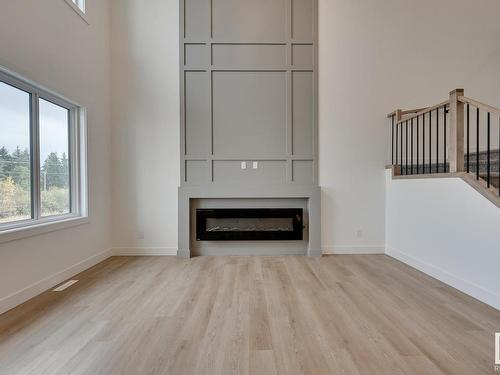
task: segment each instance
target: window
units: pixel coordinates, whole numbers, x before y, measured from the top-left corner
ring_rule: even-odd
[[[85,13],[85,0],[72,0],[73,3],[84,13]]]
[[[63,0],[85,21],[85,22],[89,23],[87,18],[86,11],[86,1],[84,0]]]
[[[0,82],[0,223],[20,221],[32,218],[32,198],[31,194],[32,188],[31,149],[30,142],[31,94]]]
[[[71,181],[69,173],[69,110],[65,108],[49,102],[43,99],[39,99],[39,128],[40,150],[40,175],[41,179],[40,183],[41,195],[41,215],[44,217],[70,213],[70,185]]]
[[[79,106],[8,71],[0,68],[0,234],[13,230],[86,217],[85,120],[85,110]]]

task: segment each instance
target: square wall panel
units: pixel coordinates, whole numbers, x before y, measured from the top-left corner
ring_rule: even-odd
[[[206,184],[210,182],[210,162],[203,160],[187,160],[185,163],[185,178],[187,183],[194,185],[201,185]]]
[[[214,66],[218,67],[265,68],[278,68],[287,64],[287,49],[286,45],[278,45],[274,44],[268,45],[238,44],[214,44],[212,48],[213,50],[213,62]]]
[[[241,161],[217,160],[214,163],[214,183],[219,183],[235,185],[250,185],[273,184],[282,184],[286,182],[286,161],[282,161],[278,160],[274,161],[259,161],[259,165],[258,169],[241,169]]]
[[[212,0],[213,32],[214,38],[222,40],[255,41],[266,41],[281,40],[286,38],[286,12],[288,0]]]
[[[286,151],[286,115],[287,111],[286,94],[287,85],[285,72],[273,71],[250,72],[246,71],[231,72],[227,71],[213,72],[213,136],[214,154],[219,155],[283,155]]]
[[[314,84],[314,76],[312,72],[293,72],[292,79],[292,88],[293,116],[292,120],[293,126],[292,136],[293,152],[294,155],[303,155],[308,156],[313,154],[314,107],[313,96]]]
[[[209,47],[205,44],[192,43],[190,44],[185,44],[184,65],[189,68],[204,68],[210,64],[210,51]]]
[[[312,42],[314,34],[313,29],[314,21],[313,17],[314,11],[314,0],[291,0],[292,6],[292,36],[294,40],[307,41]]]
[[[314,62],[314,58],[313,54],[314,52],[313,45],[308,45],[298,44],[296,45],[292,45],[292,64],[295,66],[312,68]]]
[[[210,38],[210,6],[211,0],[184,0],[184,28],[185,38],[202,40]]]
[[[292,166],[293,182],[299,184],[305,185],[309,185],[314,183],[314,165],[313,161],[305,160],[294,160]]]
[[[209,73],[205,72],[201,72],[185,71],[185,149],[187,155],[206,155],[210,153],[210,98]]]

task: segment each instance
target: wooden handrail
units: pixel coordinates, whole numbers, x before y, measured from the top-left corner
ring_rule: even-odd
[[[494,114],[498,116],[500,116],[500,109],[499,109],[477,101],[464,96],[459,96],[458,99],[461,102],[465,104],[469,104],[475,107]]]
[[[440,173],[440,168],[446,173],[457,173],[470,172],[471,166],[469,156],[465,166],[465,155],[470,155],[469,127],[471,123],[467,122],[467,135],[465,131],[466,114],[465,110],[468,105],[477,108],[477,117],[480,111],[488,112],[488,124],[487,161],[486,165],[487,173],[485,181],[488,190],[492,184],[490,175],[494,172],[491,168],[492,157],[491,159],[490,135],[491,115],[500,116],[500,109],[494,107],[466,97],[463,89],[458,88],[449,93],[449,99],[438,104],[426,108],[407,110],[398,109],[387,116],[391,119],[391,164],[402,169],[405,163],[405,175],[415,175],[414,162],[414,119],[416,119],[416,175],[421,175],[420,171],[426,174],[425,161],[426,152],[425,145],[426,141],[425,137],[428,133],[428,165],[427,172],[433,173],[431,162],[435,160],[436,171]],[[431,137],[431,131],[432,119],[429,115],[429,132],[426,133],[425,121],[427,117],[423,116],[432,113],[436,110],[435,128],[436,134],[434,159],[431,159],[432,144]],[[479,157],[476,157],[476,179],[480,181],[480,166]],[[444,140],[440,142],[444,145],[444,151],[439,154],[439,134],[444,134]],[[476,152],[480,151],[479,136],[476,136]],[[476,125],[476,132],[479,133],[479,119]],[[443,121],[440,133],[439,123],[440,118]],[[403,131],[406,138],[405,147],[403,143]],[[419,143],[420,139],[424,143],[420,149]],[[443,117],[440,109],[446,109]],[[423,115],[422,122],[418,121]],[[421,149],[422,154],[418,154]],[[422,164],[422,169],[418,168]],[[500,194],[500,190],[496,194]]]
[[[425,110],[429,107],[424,107],[426,108],[420,108],[409,110],[396,110],[392,112],[387,115],[387,118],[391,118],[393,116],[397,116],[395,115],[399,112],[397,111],[401,111],[401,115],[403,116],[420,112]]]
[[[425,108],[420,108],[412,110],[406,110],[401,112],[401,113],[403,116],[406,115],[417,113],[424,111],[430,107],[423,107]]]
[[[418,112],[413,115],[403,119],[399,120],[396,124],[399,124],[405,122],[423,115],[435,110],[446,105],[449,105],[450,101],[446,99],[446,101],[440,103],[436,105],[429,107],[426,108]]]

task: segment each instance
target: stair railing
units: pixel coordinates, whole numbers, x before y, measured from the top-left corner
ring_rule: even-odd
[[[390,122],[391,154],[391,163],[394,167],[396,173],[402,175],[417,175],[443,173],[456,173],[465,172],[469,174],[474,174],[477,180],[485,180],[487,189],[499,187],[500,157],[500,110],[472,99],[465,97],[463,89],[457,89],[450,92],[449,99],[430,107],[408,110],[395,110],[388,115]]]

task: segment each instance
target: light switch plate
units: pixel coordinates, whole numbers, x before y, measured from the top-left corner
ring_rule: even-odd
[[[253,163],[253,169],[258,169],[258,163],[259,162],[255,161]]]
[[[241,162],[241,169],[245,170],[246,168],[247,170],[247,163],[245,162]]]

